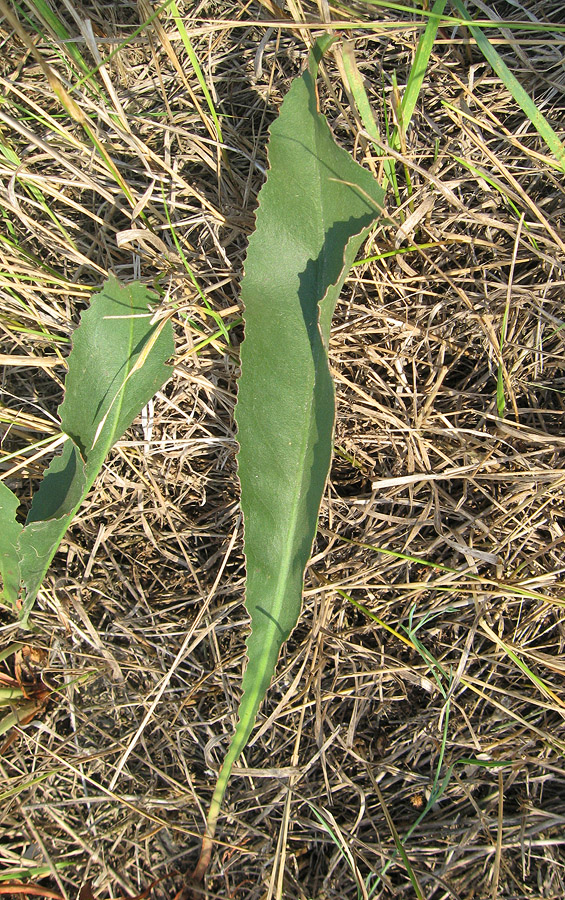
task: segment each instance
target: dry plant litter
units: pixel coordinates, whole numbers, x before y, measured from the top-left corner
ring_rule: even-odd
[[[563,176],[554,158],[463,27],[442,19],[411,128],[388,148],[423,17],[393,4],[229,3],[172,4],[158,12],[148,3],[35,4],[2,8],[0,87],[2,402],[2,472],[25,505],[59,438],[57,418],[70,336],[89,297],[109,272],[160,288],[164,308],[175,312],[177,348],[174,377],[114,450],[55,559],[26,635],[7,612],[2,623],[3,673],[15,692],[40,675],[15,676],[16,641],[35,648],[51,699],[5,748],[1,761],[1,884],[22,880],[71,898],[90,880],[96,897],[137,894],[161,875],[153,895],[172,897],[196,859],[205,813],[237,708],[246,626],[233,414],[242,330],[238,286],[258,189],[264,177],[266,130],[315,37],[333,21],[348,37],[380,135],[380,152],[357,110],[339,55],[327,62],[321,99],[337,139],[379,177],[389,158],[396,162],[386,239],[366,246],[338,305],[329,354],[338,392],[336,451],[307,582],[302,619],[285,648],[255,734],[231,781],[208,895],[239,898],[556,898],[564,896],[563,555]],[[487,35],[557,133],[563,121],[563,38],[559,3],[496,3],[467,8],[497,25]],[[11,694],[6,709],[17,716],[18,698]]]

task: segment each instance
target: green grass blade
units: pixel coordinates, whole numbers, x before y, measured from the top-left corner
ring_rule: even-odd
[[[17,180],[28,194],[40,205],[44,212],[51,220],[71,247],[75,250],[77,250],[75,242],[54,213],[41,190],[32,181],[28,181],[23,174],[18,174]],[[0,154],[10,163],[11,163],[16,171],[21,167],[22,161],[12,149],[0,141]]]
[[[131,46],[137,37],[154,21],[158,18],[161,13],[171,4],[172,0],[165,0],[165,2],[159,6],[130,33],[127,38],[116,45],[96,66],[89,68],[84,77],[77,81],[70,92],[76,91],[94,77],[101,68],[106,65],[115,57],[121,53],[126,47]]]
[[[228,331],[222,318],[211,306],[206,296],[202,290],[187,259],[177,235],[171,219],[163,188],[162,189],[162,194],[165,213],[170,232],[173,238],[174,243],[188,276],[200,297],[206,309],[215,322],[226,342],[229,346],[230,341]]]
[[[550,688],[545,683],[517,654],[509,643],[501,639],[490,627],[482,617],[478,622],[482,629],[497,646],[513,661],[538,689],[542,694],[558,707],[565,708],[565,702]]]
[[[453,4],[465,22],[483,55],[505,86],[556,158],[565,173],[565,147],[559,137],[528,94],[504,62],[495,48],[483,33],[482,29],[475,24],[460,0],[452,0]]]
[[[408,129],[422,86],[430,57],[447,0],[435,0],[425,29],[418,43],[414,59],[400,107],[401,127],[404,132]],[[352,93],[365,129],[374,142],[380,142],[380,137],[361,76],[357,68],[351,44],[344,43],[343,50],[344,68],[349,86]],[[394,159],[385,161],[383,188],[389,183],[394,184]],[[397,125],[390,137],[390,145],[395,151],[400,149],[400,133]],[[375,150],[379,156],[383,154],[383,150],[375,143]]]
[[[324,810],[324,815],[321,814],[312,803],[306,803],[324,830],[336,847],[341,857],[345,862],[349,868],[356,883],[358,900],[368,900],[368,896],[359,871],[352,853],[350,849],[347,845],[334,817],[328,810]]]
[[[402,127],[406,131],[413,115],[422,86],[443,12],[446,4],[446,0],[435,0],[424,32],[419,41],[409,75],[405,91],[402,98],[401,107]],[[392,147],[397,150],[401,146],[397,128],[392,135]]]
[[[354,99],[365,130],[373,141],[380,141],[381,137],[372,110],[361,75],[357,66],[353,46],[350,42],[344,41],[342,47],[342,55],[347,82]],[[374,144],[376,155],[381,156],[384,152],[378,144]]]
[[[413,887],[418,900],[424,900],[424,895],[420,885],[412,867],[404,846],[403,842],[399,835],[391,815],[386,804],[384,797],[377,782],[373,778],[373,788],[376,793],[388,826],[394,841],[397,851],[403,862]]]
[[[222,131],[213,100],[207,85],[197,57],[175,1],[171,0],[170,7],[173,17],[186,51],[199,83],[215,126],[218,141],[223,142]]]
[[[48,3],[43,0],[31,0],[26,4],[31,11],[36,14],[40,21],[51,30],[54,36],[64,43],[66,51],[83,73],[89,72],[89,67],[79,50],[76,43],[72,41],[71,36],[68,30],[61,20],[54,14]],[[16,8],[19,8],[16,3]]]
[[[165,363],[174,351],[171,323],[152,325],[149,304],[156,296],[140,283],[122,286],[112,276],[92,299],[90,308],[83,313],[80,324],[73,337],[73,348],[69,357],[64,400],[59,410],[63,432],[69,436],[61,455],[53,459],[33,500],[26,524],[19,538],[20,566],[25,595],[20,618],[25,624],[43,578],[64,534],[97,475],[108,452],[148,401],[170,376],[172,370]]]
[[[367,6],[409,13],[411,17],[408,23],[404,20],[389,22],[378,21],[377,27],[380,29],[386,26],[397,29],[403,24],[408,24],[412,27],[419,24],[432,16],[432,11],[423,8],[424,4],[417,7],[385,0],[364,0]],[[475,20],[475,24],[481,28],[490,29],[501,27],[517,31],[533,31],[534,27],[531,21],[518,21],[510,19],[502,19],[494,21],[488,18]],[[535,31],[540,33],[547,32],[560,34],[565,30],[565,24],[557,23],[535,23]],[[460,17],[451,15],[442,15],[442,23],[444,27],[455,27],[467,24],[468,18],[466,14]],[[341,28],[357,29],[361,27],[369,28],[373,27],[373,22],[365,22],[361,20],[350,23],[339,23]],[[342,9],[350,14],[350,8],[346,5],[338,2],[334,4],[337,9]],[[415,18],[416,12],[421,20]]]
[[[502,366],[499,363],[497,374],[496,401],[498,416],[503,419],[506,408],[506,403],[504,385],[504,375]]]
[[[242,288],[245,316],[245,339],[242,347],[237,409],[241,503],[245,525],[246,601],[253,627],[247,643],[247,665],[237,727],[213,793],[202,852],[194,877],[201,878],[207,868],[216,823],[231,768],[247,743],[257,712],[270,683],[282,645],[296,624],[301,605],[304,573],[315,535],[319,507],[331,460],[335,408],[334,391],[326,354],[331,318],[349,266],[382,207],[384,193],[373,177],[354,162],[348,153],[336,145],[325,118],[318,112],[315,80],[319,59],[331,40],[327,36],[314,47],[308,71],[295,80],[271,129],[268,152],[270,169],[261,193],[255,232],[250,239]]]
[[[375,152],[378,157],[383,156],[385,151],[380,146],[381,137],[375,120],[362,78],[357,66],[352,44],[344,42],[342,46],[342,55],[345,73],[349,88],[352,94],[364,127],[372,141]],[[384,176],[383,181],[383,189],[390,183],[394,184],[394,160],[384,159],[383,164]]]

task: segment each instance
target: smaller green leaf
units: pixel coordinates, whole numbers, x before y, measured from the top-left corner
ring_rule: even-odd
[[[0,574],[1,578],[0,593],[0,600],[16,606],[20,580],[20,571],[17,545],[22,529],[22,525],[16,521],[16,514],[19,504],[19,500],[4,482],[0,481],[0,532],[2,536],[0,547]]]
[[[100,470],[108,452],[155,393],[171,375],[171,368],[165,363],[175,351],[170,321],[152,324],[150,305],[157,297],[139,282],[124,287],[112,276],[94,297],[73,337],[73,347],[69,357],[64,400],[59,409],[63,432],[70,436],[61,454],[53,459],[33,500],[31,509],[18,542],[24,598],[20,619],[25,624],[47,569],[68,527]]]

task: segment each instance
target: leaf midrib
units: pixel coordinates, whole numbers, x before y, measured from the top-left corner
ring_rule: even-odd
[[[100,465],[93,465],[94,473],[87,474],[91,461],[91,452],[87,453],[85,464],[86,485],[85,494],[91,488],[103,462],[115,441],[116,427],[119,422],[126,392],[129,384],[129,377],[133,367],[131,360],[134,341],[133,333],[135,320],[132,288],[128,286],[126,290],[130,309],[130,315],[128,319],[129,331],[127,362],[127,367],[124,380],[116,398],[113,413],[109,418],[108,426],[102,429],[102,433],[107,432],[107,438],[104,443],[100,442],[100,446],[103,451],[97,455],[92,453],[92,460],[100,459]],[[77,507],[78,510],[84,498],[84,493]]]

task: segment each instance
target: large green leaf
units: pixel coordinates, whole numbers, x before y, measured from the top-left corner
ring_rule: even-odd
[[[293,84],[270,131],[268,151],[270,170],[261,192],[255,231],[250,240],[241,292],[245,308],[245,328],[236,413],[239,447],[238,461],[245,534],[246,602],[253,628],[247,642],[247,664],[237,727],[213,796],[201,858],[194,875],[199,878],[207,867],[215,824],[231,768],[247,742],[256,714],[271,680],[282,644],[297,622],[301,606],[304,573],[315,535],[319,508],[331,461],[335,402],[327,355],[331,320],[340,291],[354,257],[382,207],[384,193],[372,176],[335,143],[325,117],[318,112],[315,80],[320,56],[332,40],[326,36],[314,47],[308,70]]]
[[[62,453],[52,461],[35,496],[24,528],[19,538],[20,569],[23,589],[21,620],[25,624],[41,583],[66,530],[95,479],[110,448],[122,435],[143,407],[170,376],[171,368],[165,363],[174,351],[171,323],[151,324],[150,303],[156,296],[138,282],[122,287],[113,276],[94,297],[73,337],[73,347],[69,357],[64,400],[60,408],[62,430],[69,436]]]

